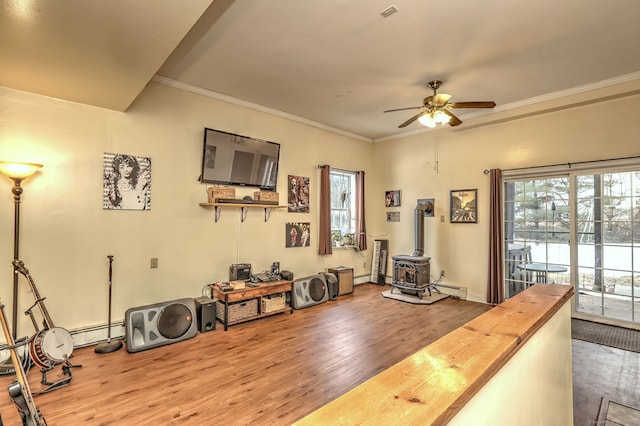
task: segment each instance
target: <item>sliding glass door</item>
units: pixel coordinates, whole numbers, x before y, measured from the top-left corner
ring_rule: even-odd
[[[545,282],[552,283],[569,283],[570,248],[569,181],[567,176],[539,179],[529,179],[506,182],[504,191],[505,242],[506,254],[505,263],[506,296],[511,297],[533,284]]]
[[[604,321],[640,323],[640,167],[623,170],[576,171],[554,176],[512,179],[504,178],[505,294],[510,297],[537,283],[571,283],[575,288],[575,311],[582,316]]]
[[[576,312],[597,317],[640,323],[640,171],[580,175],[576,177],[576,219],[575,223],[576,235]]]

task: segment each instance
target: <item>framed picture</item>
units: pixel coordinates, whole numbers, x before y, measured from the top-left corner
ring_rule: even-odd
[[[466,189],[464,190],[452,190],[450,198],[450,223],[477,223],[477,189]]]
[[[151,210],[151,158],[124,154],[105,153],[103,155],[103,209],[108,210]]]
[[[386,191],[385,194],[385,206],[388,207],[397,207],[401,205],[400,192],[402,191],[398,190],[394,190],[390,191]]]
[[[300,212],[309,213],[309,192],[310,181],[309,177],[289,175],[288,178],[288,212]]]
[[[285,223],[285,248],[298,247],[306,247],[310,246],[310,222],[305,222],[301,223]]]
[[[387,212],[387,222],[400,222],[400,212]]]

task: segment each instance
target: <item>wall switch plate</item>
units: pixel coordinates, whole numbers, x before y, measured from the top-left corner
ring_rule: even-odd
[[[158,268],[158,258],[151,258],[150,261],[150,268],[155,269],[153,268]]]

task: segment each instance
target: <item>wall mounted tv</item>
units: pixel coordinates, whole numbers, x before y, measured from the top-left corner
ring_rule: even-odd
[[[205,128],[201,176],[201,182],[206,183],[258,187],[264,190],[276,191],[279,158],[280,144],[217,130]]]

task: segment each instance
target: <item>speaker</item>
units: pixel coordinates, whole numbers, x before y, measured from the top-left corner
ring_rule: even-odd
[[[252,271],[251,264],[232,264],[229,268],[229,281],[236,281],[238,280],[247,281],[251,279]]]
[[[294,309],[300,309],[326,302],[329,295],[328,288],[324,274],[319,274],[299,279],[294,281],[291,297],[291,304]]]
[[[194,337],[197,333],[196,306],[194,298],[187,298],[128,309],[125,313],[125,339],[128,352],[136,352],[185,340]]]
[[[333,301],[337,300],[339,291],[339,286],[338,279],[336,275],[332,273],[323,273],[327,284],[328,290],[328,300]]]
[[[203,296],[195,299],[197,318],[198,331],[202,333],[209,331],[215,330],[216,326],[216,312],[215,301],[208,297]]]
[[[328,272],[335,274],[338,280],[338,297],[346,294],[350,294],[354,292],[354,279],[353,268],[344,267],[343,265],[338,267],[328,269]]]

